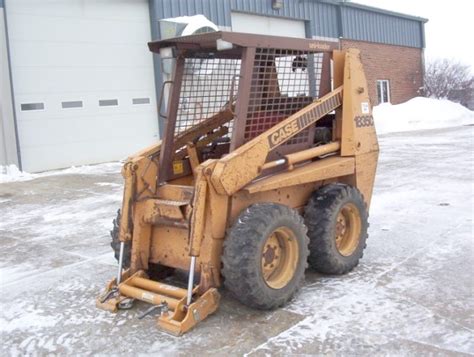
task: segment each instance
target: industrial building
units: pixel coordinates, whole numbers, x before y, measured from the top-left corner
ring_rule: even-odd
[[[187,15],[203,14],[221,30],[318,39],[336,42],[342,48],[360,48],[368,80],[371,99],[374,105],[384,102],[401,103],[417,95],[423,81],[424,24],[426,19],[392,12],[345,1],[327,0],[61,0],[49,1],[27,0],[0,0],[0,166],[13,164],[28,172],[36,172],[71,166],[118,160],[139,149],[159,140],[160,130],[164,124],[158,113],[157,104],[163,81],[159,56],[154,56],[148,51],[147,42],[171,36],[163,31],[162,20]]]

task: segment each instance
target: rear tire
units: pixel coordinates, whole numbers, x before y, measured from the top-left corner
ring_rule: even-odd
[[[291,208],[281,205],[269,203],[251,205],[243,212],[229,232],[224,244],[222,274],[225,278],[224,285],[239,301],[248,306],[260,309],[272,309],[282,306],[291,299],[304,280],[304,273],[307,266],[308,244],[307,229],[301,216]]]
[[[114,256],[118,263],[119,260],[120,252],[120,244],[119,235],[121,215],[121,211],[120,208],[117,212],[117,217],[113,221],[113,227],[110,232],[111,238],[111,242],[110,244],[114,252]],[[173,268],[167,267],[159,264],[149,263],[149,268],[147,272],[150,277],[151,278],[156,280],[163,279],[173,274],[174,270]],[[124,245],[123,269],[127,269],[130,267],[131,259],[132,241],[127,241]]]
[[[309,244],[310,253],[308,261],[311,268],[321,273],[334,274],[345,274],[357,266],[363,254],[368,236],[368,215],[365,202],[360,191],[351,186],[342,184],[330,184],[314,192],[305,209],[305,222],[308,228]]]

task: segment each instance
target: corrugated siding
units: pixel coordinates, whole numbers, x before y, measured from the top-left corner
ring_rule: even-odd
[[[420,27],[422,24],[418,21],[360,9],[342,6],[341,11],[343,38],[388,44],[415,47],[423,47],[422,33]]]
[[[230,0],[232,11],[246,12],[269,16],[293,18],[308,21],[310,32],[306,36],[338,37],[337,16],[337,7],[334,5],[312,1],[304,0],[306,1],[284,0],[284,4],[282,10],[274,10],[272,9],[270,0]]]
[[[312,36],[317,36],[339,38],[338,29],[337,11],[337,6],[322,3],[314,2],[305,2],[305,4],[314,6],[308,6],[308,12],[310,15],[311,23],[311,27],[313,30]]]
[[[307,37],[316,36],[337,38],[341,36],[348,39],[359,40],[389,44],[416,47],[423,47],[422,23],[418,21],[343,5],[341,6],[342,30],[340,35],[338,28],[338,6],[313,0],[284,0],[284,7],[280,10],[272,10],[271,0],[150,0],[155,2],[156,15],[158,19],[188,15],[203,14],[219,26],[231,27],[231,12],[234,11],[251,13],[260,15],[291,18],[307,21]]]
[[[306,1],[284,0],[284,7],[280,11],[272,9],[270,0],[155,0],[158,19],[178,16],[202,14],[218,25],[223,26],[231,27],[231,11],[246,12],[261,15],[291,18],[308,21],[311,32],[308,36],[338,37],[337,22],[337,7],[330,4],[321,3],[314,1]]]
[[[211,21],[220,26],[230,26],[230,8],[227,0],[155,0],[158,19],[182,16],[189,16],[199,14],[203,14]]]

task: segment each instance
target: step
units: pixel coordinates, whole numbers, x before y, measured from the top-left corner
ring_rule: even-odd
[[[186,202],[190,203],[193,197],[194,193],[194,186],[190,186],[170,184],[166,184],[157,188],[157,196],[159,199]]]
[[[154,202],[161,205],[177,207],[184,206],[190,203],[189,201],[168,200],[164,199],[155,199]]]
[[[157,199],[148,199],[145,204],[143,219],[147,224],[168,226],[185,229],[189,229],[189,218],[191,210],[189,201],[181,200]]]

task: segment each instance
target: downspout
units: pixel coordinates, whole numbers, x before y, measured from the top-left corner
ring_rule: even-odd
[[[425,31],[425,22],[420,22],[420,26],[421,44],[421,92],[420,94],[420,89],[417,90],[418,94],[426,95],[425,94],[425,68],[426,63],[425,60],[425,50],[426,46]]]
[[[7,10],[7,5],[5,0],[3,6],[4,4],[4,16],[5,30],[6,46],[7,56],[8,68],[10,79],[10,84],[11,96],[13,111],[12,109],[13,114],[13,118],[15,137],[16,147],[18,166],[19,170],[22,170],[22,162],[20,146],[18,127],[17,119],[14,89],[12,71],[11,63],[10,46],[10,42],[8,29]]]
[[[342,15],[342,7],[344,4],[345,3],[341,2],[337,4],[336,9],[336,18],[338,35],[339,43],[339,50],[342,50],[342,42],[344,34],[343,28]]]

